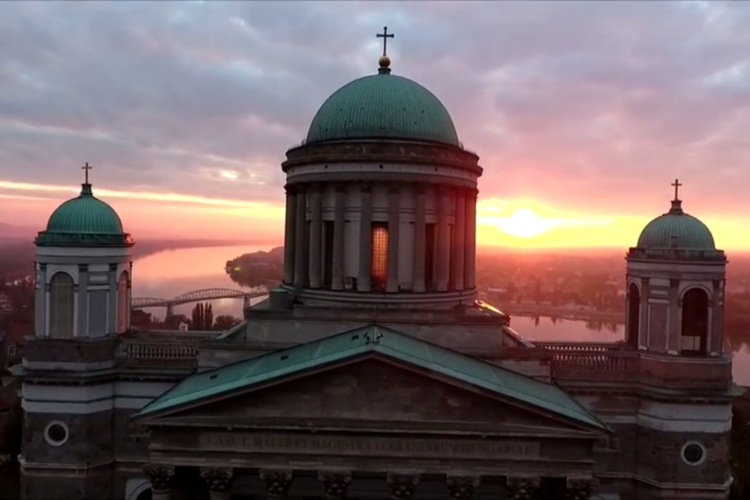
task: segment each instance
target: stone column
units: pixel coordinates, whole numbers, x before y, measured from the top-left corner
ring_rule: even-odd
[[[230,488],[233,477],[233,468],[200,468],[200,476],[207,484],[210,494],[210,500],[230,500],[231,494]]]
[[[148,463],[143,466],[142,470],[151,483],[152,495],[152,500],[170,500],[172,490],[174,474],[174,467],[157,464]]]
[[[425,273],[426,251],[426,186],[423,184],[417,184],[416,189],[415,224],[414,243],[414,273],[413,292],[425,292]]]
[[[480,484],[480,479],[478,476],[470,475],[448,475],[446,478],[446,484],[449,491],[449,495],[452,500],[472,500],[475,488]]]
[[[285,227],[284,258],[284,284],[293,284],[294,280],[295,248],[295,232],[296,210],[296,196],[294,186],[288,184],[285,186],[286,196]]]
[[[464,270],[464,288],[469,290],[476,289],[476,207],[478,191],[475,189],[471,189],[466,192],[465,199],[465,216],[466,220]]]
[[[344,287],[345,263],[345,193],[343,185],[339,184],[334,187],[334,224],[333,233],[332,284],[331,288],[334,290],[342,290]]]
[[[455,220],[453,233],[452,252],[451,256],[452,260],[452,277],[453,285],[455,290],[464,290],[465,266],[465,246],[466,216],[465,195],[463,189],[456,189],[455,200]]]
[[[295,263],[294,286],[298,288],[302,288],[306,286],[308,281],[308,251],[307,224],[306,217],[307,205],[306,201],[307,193],[303,186],[299,186],[296,191],[295,243]]]
[[[394,293],[399,291],[399,259],[400,213],[400,185],[395,183],[388,186],[388,246],[387,277],[386,292]]]
[[[106,332],[89,332],[88,288],[89,278],[89,264],[78,264],[79,275],[78,280],[79,298],[77,305],[77,316],[78,320],[74,327],[74,331],[72,335],[80,337],[89,337],[92,333],[96,336],[99,336]],[[122,312],[119,306],[119,276],[116,274],[116,290],[110,290],[110,294],[117,295],[117,304],[115,326],[116,333],[122,333],[119,328],[123,321],[119,316]],[[127,313],[130,314],[130,309]]]
[[[326,500],[341,500],[346,498],[346,492],[351,480],[351,472],[338,472],[320,471],[318,477],[323,488]]]
[[[371,225],[371,215],[372,211],[371,200],[371,187],[369,183],[362,183],[361,188],[360,221],[360,236],[359,269],[357,283],[357,290],[363,292],[370,292],[371,263],[372,242]]]
[[[515,477],[511,476],[506,478],[506,485],[508,492],[508,500],[538,500],[540,495],[541,481],[539,477]]]
[[[387,475],[387,481],[390,486],[392,500],[407,500],[413,498],[415,490],[419,482],[419,474],[403,473],[395,473],[389,472]]]
[[[289,487],[293,478],[293,472],[290,470],[277,470],[261,469],[259,472],[259,477],[265,484],[268,499],[285,499],[288,493]]]
[[[321,287],[322,247],[322,211],[321,188],[318,184],[312,186],[310,197],[311,209],[311,216],[309,242],[309,282],[310,288],[317,289]]]
[[[448,291],[450,263],[450,244],[451,240],[450,235],[449,217],[450,187],[442,185],[438,189],[438,201],[439,205],[438,210],[437,239],[437,268],[436,291]]]
[[[571,477],[567,478],[567,500],[589,500],[594,491],[598,487],[598,482],[595,478],[588,476],[583,476],[579,477]]]

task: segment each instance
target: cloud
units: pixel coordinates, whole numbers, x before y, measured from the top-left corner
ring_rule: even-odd
[[[750,124],[750,7],[748,2],[434,2],[195,2],[9,2],[0,18],[0,181],[76,186],[82,162],[92,162],[94,185],[114,192],[176,193],[188,197],[280,203],[283,195],[281,165],[286,149],[302,141],[316,109],[332,91],[354,78],[374,71],[380,48],[374,34],[385,24],[397,35],[389,46],[394,72],[412,78],[434,91],[451,111],[464,144],[479,153],[486,173],[481,182],[482,197],[506,199],[532,198],[568,211],[647,215],[667,209],[670,183],[676,176],[684,180],[686,205],[696,212],[750,211],[744,186],[750,185],[750,145],[745,137]]]

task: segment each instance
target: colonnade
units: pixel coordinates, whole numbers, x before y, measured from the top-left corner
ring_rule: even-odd
[[[295,475],[293,470],[260,469],[256,472],[265,487],[268,500],[286,500]],[[235,477],[235,470],[231,468],[200,468],[200,475],[210,491],[211,500],[230,500],[232,482]],[[392,471],[384,475],[392,500],[410,500],[418,497],[417,491],[420,481],[420,473]],[[531,475],[520,475],[505,477],[505,486],[509,500],[541,499],[542,491],[542,478]],[[347,490],[352,480],[352,474],[348,471],[318,471],[321,496],[328,500],[346,500]],[[172,491],[175,468],[161,465],[147,464],[142,468],[151,482],[153,500],[170,500]],[[472,474],[445,474],[446,495],[452,500],[469,500],[473,498],[475,489],[480,485],[481,476]],[[593,476],[577,476],[566,478],[564,497],[568,500],[588,500],[594,492],[598,483]]]
[[[384,291],[388,293],[407,291],[418,293],[470,290],[475,289],[476,223],[477,189],[443,185],[436,185],[437,221],[433,234],[428,235],[428,223],[427,192],[433,185],[425,183],[413,183],[415,196],[413,221],[414,241],[414,261],[411,284],[403,287],[399,280],[399,241],[404,214],[401,205],[401,192],[406,184],[391,182],[387,184],[388,192],[387,221],[373,221],[372,183],[361,181],[358,212],[360,237],[356,248],[347,248],[345,235],[346,211],[345,184],[335,184],[333,198],[332,245],[324,245],[321,183],[286,185],[286,210],[284,264],[284,282],[297,288],[341,290],[348,289],[360,292],[368,292],[379,288],[372,282],[373,262],[373,223],[386,223],[388,228],[387,261]],[[358,255],[357,275],[348,284],[345,274],[345,261],[348,255]],[[324,280],[322,264],[327,250],[332,252],[330,275],[330,279]],[[428,266],[435,258],[434,275],[428,280]],[[434,254],[428,256],[434,245]]]

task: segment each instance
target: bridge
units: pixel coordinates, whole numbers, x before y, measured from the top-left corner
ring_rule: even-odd
[[[231,298],[244,299],[244,307],[250,306],[250,299],[266,296],[270,293],[265,286],[258,286],[245,290],[239,290],[220,288],[214,288],[191,291],[169,299],[149,297],[136,297],[131,300],[131,309],[138,309],[162,307],[167,307],[167,316],[171,316],[174,314],[173,309],[176,306],[194,302]]]

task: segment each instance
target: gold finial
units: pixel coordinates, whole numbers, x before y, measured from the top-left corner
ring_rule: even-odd
[[[379,58],[379,64],[380,68],[389,68],[391,62],[389,57],[386,55],[384,55]]]

